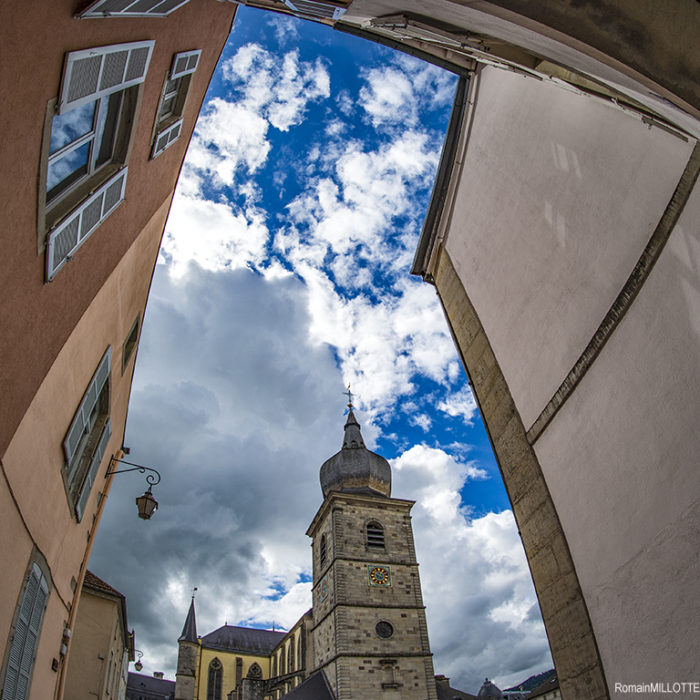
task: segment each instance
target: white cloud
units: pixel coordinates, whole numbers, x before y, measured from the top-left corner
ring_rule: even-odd
[[[232,269],[261,264],[264,258],[269,234],[262,213],[250,208],[244,214],[225,202],[216,202],[191,196],[178,192],[173,201],[161,248],[161,261],[168,261],[171,275],[182,278],[191,262],[195,262],[203,268],[209,270]]]
[[[437,409],[452,417],[461,416],[467,425],[471,425],[477,412],[477,403],[469,386],[464,386],[460,391],[452,393],[437,403]],[[452,374],[451,370],[453,365],[449,365],[447,369],[448,377]]]
[[[424,414],[419,414],[409,417],[409,422],[410,424],[421,428],[425,433],[429,430],[432,424],[431,418],[427,415],[423,413]]]
[[[234,57],[225,62],[222,68],[225,79],[238,88],[242,105],[247,109],[266,117],[272,126],[282,131],[286,131],[293,125],[301,123],[305,115],[307,104],[311,101],[329,97],[330,93],[330,78],[327,70],[318,59],[313,63],[300,61],[298,51],[290,51],[283,55],[281,71],[279,65],[279,57],[274,56],[258,44],[247,44],[239,49]]]
[[[471,520],[461,502],[460,491],[469,480],[483,478],[486,474],[473,464],[458,461],[442,450],[417,444],[393,461],[393,496],[416,500],[412,514],[421,581],[436,672],[450,676],[453,686],[476,694],[484,675],[493,676],[500,687],[504,688],[548,667],[551,663],[545,631],[537,610],[537,602],[523,549],[511,511],[492,513]]]
[[[416,103],[413,87],[405,72],[390,66],[385,66],[380,68],[373,68],[366,72],[367,86],[360,90],[358,102],[370,117],[373,126],[377,127],[386,122],[412,125],[416,123],[417,117]]]

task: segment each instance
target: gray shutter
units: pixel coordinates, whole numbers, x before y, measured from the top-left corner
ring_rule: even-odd
[[[87,502],[101,462],[106,450],[111,434],[111,420],[108,419],[102,431],[95,451],[92,457],[89,469],[77,500],[75,511],[78,522],[80,522],[84,513]]]
[[[202,50],[196,50],[178,53],[173,56],[173,61],[170,75],[170,79],[175,79],[191,73],[194,73],[197,67]]]
[[[346,11],[344,7],[339,7],[329,3],[310,0],[284,0],[285,5],[299,15],[312,18],[327,19],[335,20],[342,16]]]
[[[33,564],[25,590],[20,609],[8,658],[8,663],[4,683],[2,700],[24,700],[28,697],[29,683],[34,661],[36,648],[48,594],[48,587],[46,580],[37,564]]]
[[[91,196],[87,198],[75,209],[54,229],[49,234],[47,245],[47,280],[51,281],[56,274],[84,242],[107,217],[124,198],[124,194],[128,168],[124,167],[96,190]]]
[[[109,378],[111,363],[111,345],[101,360],[96,371],[91,380],[78,408],[63,444],[67,462],[71,461],[79,445],[83,432],[88,425],[88,421],[104,385]],[[69,473],[68,477],[69,483],[73,475]]]
[[[188,2],[188,0],[98,0],[78,14],[82,18],[101,18],[113,16],[120,17],[140,16],[153,17],[164,17]]]
[[[63,114],[76,107],[143,82],[147,72],[155,41],[151,40],[117,45],[92,48],[68,53],[66,57],[58,109],[58,114]]]
[[[158,156],[178,139],[180,135],[183,123],[183,119],[181,118],[170,126],[157,134],[155,140],[151,156],[152,159]]]

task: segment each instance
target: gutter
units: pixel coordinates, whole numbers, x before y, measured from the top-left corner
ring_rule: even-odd
[[[425,281],[432,282],[432,276],[428,270],[428,265],[437,235],[438,227],[444,207],[455,162],[462,128],[467,109],[469,80],[466,75],[462,75],[459,80],[456,91],[453,106],[443,147],[433,190],[411,269],[411,274],[422,276]]]

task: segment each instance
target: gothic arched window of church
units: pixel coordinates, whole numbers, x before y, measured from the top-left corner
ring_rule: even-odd
[[[208,673],[207,696],[207,700],[221,700],[222,696],[222,664],[217,657],[210,662]]]
[[[325,564],[326,560],[327,551],[326,536],[327,535],[323,534],[320,541],[320,565],[322,566]]]
[[[304,635],[304,628],[302,627],[299,634],[297,652],[297,661],[299,669],[303,668],[304,661],[303,663],[302,639]]]
[[[284,675],[286,672],[286,667],[285,650],[283,646],[280,650],[279,669],[280,675]]]
[[[272,663],[272,677],[276,677],[278,675],[277,672],[277,656],[273,654]]]
[[[366,543],[368,547],[377,548],[385,548],[385,538],[383,525],[377,521],[370,521],[366,527]]]
[[[289,672],[295,671],[295,651],[294,638],[292,635],[291,641],[289,647]]]
[[[258,679],[262,678],[262,670],[260,666],[256,661],[250,667],[248,671],[247,677],[250,678]]]

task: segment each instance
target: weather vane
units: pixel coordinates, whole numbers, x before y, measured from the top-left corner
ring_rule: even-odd
[[[198,590],[198,587],[194,587],[192,593],[192,598],[194,601],[196,591]]]
[[[351,391],[350,390],[350,384],[348,384],[347,391],[342,393],[348,397],[348,405],[347,403],[348,408],[353,408],[353,395]]]

